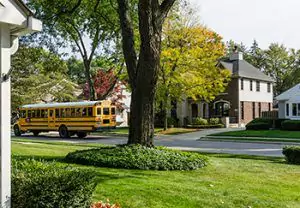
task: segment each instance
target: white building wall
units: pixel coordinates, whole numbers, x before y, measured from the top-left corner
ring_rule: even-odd
[[[244,87],[242,91],[241,88],[241,78],[239,78],[239,99],[240,101],[259,102],[268,102],[272,103],[273,101],[273,86],[271,82],[271,90],[269,93],[267,90],[267,83],[269,82],[260,81],[260,92],[256,91],[256,80],[252,80],[252,92],[250,89],[250,80],[245,78],[243,79]]]
[[[11,139],[10,131],[11,133],[10,124],[10,115],[11,111],[10,98],[11,94],[10,93],[10,80],[7,81],[0,84],[0,137],[1,159],[1,179],[0,183],[1,189],[1,207],[10,207],[10,200],[11,186],[10,182],[11,182],[10,178],[11,172]],[[10,33],[9,25],[5,24],[0,24],[0,72],[1,76],[7,73],[10,67],[11,58]]]

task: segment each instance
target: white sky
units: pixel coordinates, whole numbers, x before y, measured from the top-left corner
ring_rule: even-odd
[[[242,42],[249,48],[255,38],[258,42],[260,47],[264,49],[268,47],[271,42],[282,43],[289,48],[300,49],[300,0],[189,0],[193,5],[197,5],[197,9],[204,25],[212,29],[223,37],[226,42],[231,39],[238,43]]]

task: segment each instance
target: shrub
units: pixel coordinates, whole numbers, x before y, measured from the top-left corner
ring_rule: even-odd
[[[282,128],[283,130],[298,131],[300,130],[300,121],[298,120],[285,120],[287,121],[283,121],[282,124]]]
[[[205,119],[198,117],[193,119],[193,124],[198,125],[207,125],[208,123],[209,122]]]
[[[209,124],[214,125],[220,124],[220,119],[218,118],[210,118],[209,120]]]
[[[246,126],[246,130],[268,130],[270,129],[270,125],[267,123],[248,123]]]
[[[275,128],[278,129],[282,129],[282,122],[289,120],[290,119],[281,119],[277,118],[279,119],[275,119]]]
[[[93,174],[89,172],[76,169],[60,165],[54,162],[50,163],[39,162],[34,160],[22,160],[24,161],[13,160],[12,185],[12,207],[25,208],[47,208],[58,207],[62,208],[67,207],[84,207],[89,208],[91,205],[91,197],[96,185]]]
[[[300,164],[300,146],[287,146],[283,147],[283,149],[282,153],[284,154],[287,161],[288,162],[294,164]]]
[[[176,125],[177,122],[175,118],[171,117],[168,117],[167,120],[167,124],[170,125]]]
[[[273,127],[273,123],[275,120],[275,129],[281,129],[282,127],[282,122],[290,119],[278,119],[280,118],[275,119],[261,118],[257,118],[253,120],[246,125],[252,124],[263,123],[270,125],[269,126],[268,130],[269,129]]]
[[[90,165],[102,167],[124,168],[131,169],[141,169],[148,170],[146,169],[159,170],[191,170],[203,167],[207,164],[207,158],[197,153],[177,151],[159,147],[157,148],[151,148],[145,147],[138,145],[131,145],[127,146],[103,147],[95,149],[83,150],[73,152],[69,153],[66,157],[66,161],[85,165]]]

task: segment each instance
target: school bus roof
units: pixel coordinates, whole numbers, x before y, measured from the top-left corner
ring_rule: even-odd
[[[29,104],[21,106],[20,108],[48,108],[65,107],[78,107],[89,106],[93,106],[97,104],[99,105],[104,104],[110,104],[110,101],[106,100],[104,101],[91,101],[73,102],[55,103],[49,103],[33,104]]]

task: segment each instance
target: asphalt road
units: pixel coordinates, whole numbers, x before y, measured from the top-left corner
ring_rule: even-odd
[[[204,130],[185,134],[177,135],[168,135],[156,136],[155,139],[154,144],[160,146],[164,146],[176,149],[204,152],[220,153],[243,154],[247,155],[270,156],[283,157],[282,152],[282,147],[289,143],[278,143],[244,142],[220,141],[205,140],[201,140],[200,138],[209,134],[213,133],[227,131],[238,130],[240,129],[218,129],[216,130]],[[60,141],[75,143],[88,143],[111,144],[125,144],[128,139],[124,136],[113,136],[91,135],[84,139],[78,139],[77,137],[73,137],[69,139],[63,139],[59,138],[57,133],[49,133],[47,134],[43,134],[38,137],[34,137],[30,134],[22,136],[24,138],[41,140]]]

